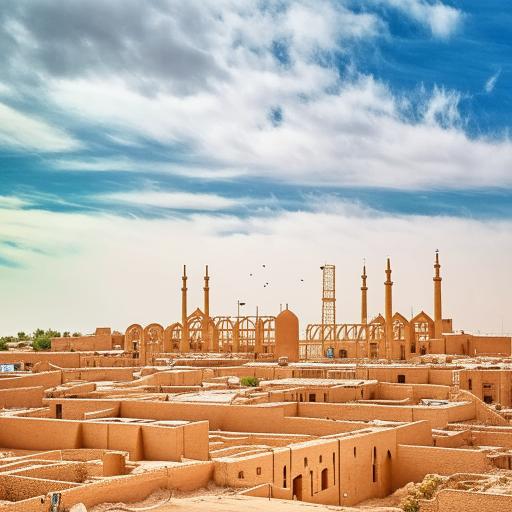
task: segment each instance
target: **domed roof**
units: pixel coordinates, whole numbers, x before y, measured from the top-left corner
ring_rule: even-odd
[[[286,309],[279,313],[279,315],[275,318],[286,319],[284,318],[297,319],[298,321],[298,318],[291,310],[287,309]]]

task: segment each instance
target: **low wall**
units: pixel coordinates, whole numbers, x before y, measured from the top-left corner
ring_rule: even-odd
[[[39,386],[46,389],[60,385],[62,382],[62,376],[61,371],[49,371],[51,372],[46,372],[34,374],[26,374],[18,377],[0,378],[0,389],[8,389]]]
[[[43,390],[43,386],[37,386],[35,387],[23,387],[12,389],[0,389],[0,408],[35,408],[42,407]]]
[[[465,491],[452,489],[441,489],[433,500],[427,501],[423,499],[420,503],[422,512],[493,512],[510,510],[512,501],[512,495],[503,495],[480,492]]]
[[[393,474],[394,487],[397,488],[404,486],[407,482],[419,482],[428,474],[450,475],[456,473],[467,472],[480,473],[488,471],[491,467],[490,463],[485,452],[477,450],[399,445],[397,450],[398,460],[396,470]]]

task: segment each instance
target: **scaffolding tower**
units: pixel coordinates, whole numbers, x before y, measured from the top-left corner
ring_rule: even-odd
[[[323,274],[322,310],[322,341],[334,339],[335,333],[336,316],[335,293],[335,265],[326,264],[321,267]]]

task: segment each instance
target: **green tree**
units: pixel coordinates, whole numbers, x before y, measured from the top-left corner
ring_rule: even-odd
[[[17,337],[19,341],[25,341],[29,340],[29,336],[24,332],[22,331],[17,333]]]
[[[51,347],[51,338],[45,334],[43,335],[35,338],[32,343],[32,346],[35,351],[49,350]]]
[[[8,350],[7,343],[8,343],[5,337],[1,337],[0,340],[0,351],[4,351]]]
[[[72,336],[75,337],[81,337],[82,335],[82,333],[77,331],[78,332],[73,332]]]
[[[69,337],[71,336],[69,331],[65,331],[62,333],[62,337]]]

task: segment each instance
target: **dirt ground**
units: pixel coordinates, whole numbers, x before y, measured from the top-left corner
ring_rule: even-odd
[[[357,507],[344,507],[320,505],[294,501],[248,497],[235,494],[234,489],[208,488],[188,494],[180,493],[171,493],[167,490],[161,490],[154,493],[145,500],[138,503],[122,504],[105,503],[90,509],[90,512],[144,512],[148,511],[163,512],[258,512],[264,511],[269,512],[318,512],[328,510],[340,512],[401,512],[401,509],[387,503],[378,503],[385,500],[374,500]],[[391,501],[396,503],[398,497]],[[391,496],[386,500],[390,501]]]

